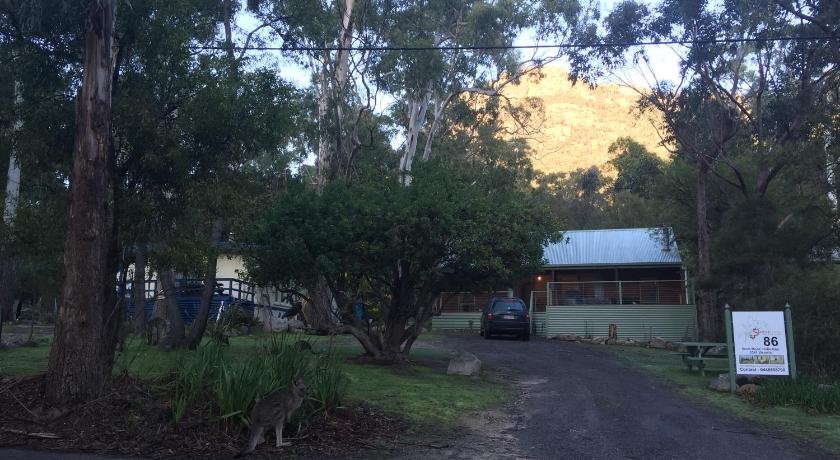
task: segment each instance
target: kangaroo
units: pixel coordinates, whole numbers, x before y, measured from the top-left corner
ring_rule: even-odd
[[[276,438],[276,447],[288,446],[292,443],[283,443],[282,436],[284,425],[290,420],[293,414],[301,405],[305,398],[306,386],[302,377],[295,380],[289,388],[275,391],[256,403],[251,413],[250,420],[250,435],[248,445],[239,453],[237,457],[253,452],[257,445],[266,441],[264,435],[267,428],[274,427]]]

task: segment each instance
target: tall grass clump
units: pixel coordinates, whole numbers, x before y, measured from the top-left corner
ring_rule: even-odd
[[[174,373],[174,393],[172,408],[174,423],[181,423],[188,409],[197,401],[209,399],[215,410],[227,428],[236,429],[248,423],[248,415],[255,402],[274,391],[288,388],[296,378],[303,377],[309,387],[308,402],[303,412],[305,417],[337,407],[346,395],[349,382],[339,358],[330,350],[323,352],[313,352],[297,343],[301,337],[277,333],[243,354],[243,350],[225,347],[218,341],[207,340],[195,351],[182,351],[178,356]]]
[[[243,359],[232,362],[224,362],[220,368],[213,390],[222,418],[229,425],[247,424],[248,413],[255,401],[264,397],[273,391],[287,387],[299,376],[308,377],[311,373],[312,354],[299,352],[290,347],[286,335],[274,335],[255,350],[255,353]]]
[[[181,351],[177,361],[174,383],[175,388],[172,406],[173,418],[176,423],[180,423],[187,409],[201,396],[206,392],[207,382],[213,381],[223,362],[223,349],[217,342],[207,342],[194,351]]]
[[[796,406],[822,413],[831,414],[840,414],[840,385],[837,381],[832,384],[815,379],[806,377],[795,380],[785,379],[772,380],[762,384],[759,390],[753,397],[753,401],[760,405],[775,406]]]
[[[247,412],[255,400],[280,386],[276,375],[265,367],[265,358],[260,356],[253,356],[237,362],[222,362],[213,390],[216,402],[223,420],[232,420],[234,424],[247,422]]]
[[[347,394],[349,384],[349,380],[344,371],[342,361],[337,357],[330,353],[319,358],[317,362],[315,371],[309,383],[310,387],[310,395],[314,403],[314,410],[328,412],[336,407],[343,401]]]

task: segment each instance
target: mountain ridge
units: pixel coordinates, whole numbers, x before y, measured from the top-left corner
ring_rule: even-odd
[[[567,172],[596,165],[600,167],[612,158],[608,151],[609,146],[620,137],[630,137],[664,160],[668,158],[668,150],[660,144],[660,137],[647,115],[641,117],[634,113],[638,95],[633,89],[612,83],[602,83],[591,89],[588,85],[580,83],[572,85],[565,70],[558,67],[544,67],[538,74],[534,73],[522,77],[520,84],[506,86],[502,92],[515,106],[529,111],[532,119],[538,121],[540,126],[527,136],[526,140],[532,152],[531,158],[535,168],[546,173]],[[542,102],[542,113],[534,113],[534,109],[527,109],[529,98],[539,98]]]

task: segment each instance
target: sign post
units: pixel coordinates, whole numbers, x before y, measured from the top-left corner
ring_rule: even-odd
[[[792,326],[792,321],[791,308],[788,302],[786,303],[784,309],[784,314],[786,329],[788,352],[790,371],[790,376],[794,381],[797,377],[797,373],[794,342],[794,336]]]
[[[734,393],[737,389],[736,375],[787,375],[795,380],[797,376],[791,309],[790,305],[786,304],[783,311],[748,311],[732,312],[730,306],[725,304],[725,323],[730,365],[730,390]]]
[[[736,371],[735,350],[733,332],[732,314],[730,304],[725,304],[725,324],[728,354],[729,360],[729,370],[730,392],[735,393],[737,390]]]
[[[732,313],[733,333],[736,373],[742,375],[791,375],[788,349],[787,330],[784,311],[738,311]]]

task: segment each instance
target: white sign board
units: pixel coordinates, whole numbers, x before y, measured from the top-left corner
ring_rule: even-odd
[[[732,312],[734,343],[736,367],[736,374],[767,375],[789,375],[789,368],[784,313],[780,311],[775,311],[745,312]]]

